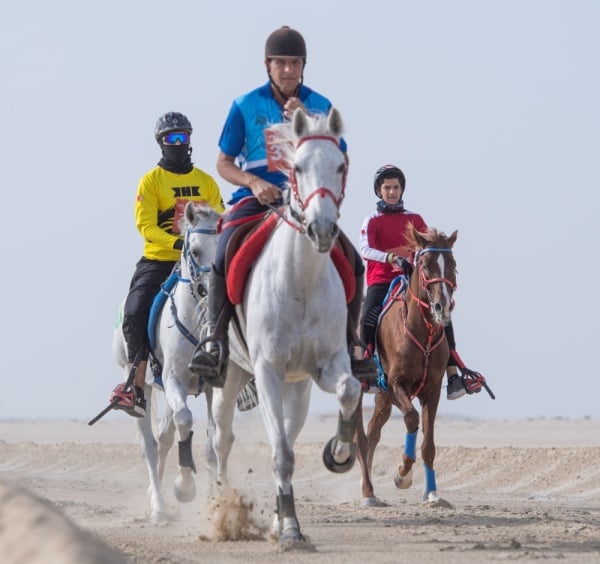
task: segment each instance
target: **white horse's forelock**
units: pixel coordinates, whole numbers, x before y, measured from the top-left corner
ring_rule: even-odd
[[[317,113],[315,114],[305,114],[305,121],[306,129],[300,137],[296,133],[293,120],[286,122],[272,125],[269,129],[272,133],[272,143],[277,147],[280,152],[281,158],[279,162],[281,171],[287,175],[288,171],[293,167],[294,158],[298,142],[304,137],[315,135],[325,135],[334,137],[339,142],[341,135],[341,122],[335,124],[339,129],[339,135],[334,134],[329,128],[329,124],[328,120],[329,114]],[[336,110],[330,110],[336,112],[337,117],[339,115]],[[299,113],[303,110],[295,110]]]
[[[190,208],[190,214],[189,218],[185,212],[181,217],[178,223],[179,233],[185,233],[186,227],[189,225],[194,225],[197,221],[202,220],[207,223],[217,222],[220,216],[220,214],[215,210],[210,205],[207,201],[200,201],[198,202],[189,202],[193,205]]]

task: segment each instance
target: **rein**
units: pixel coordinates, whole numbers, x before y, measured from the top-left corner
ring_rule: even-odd
[[[440,346],[445,337],[444,327],[433,323],[428,319],[427,310],[431,309],[430,304],[419,297],[409,284],[408,289],[410,297],[417,305],[428,332],[427,341],[424,346],[410,329],[408,325],[408,307],[406,301],[402,295],[398,298],[402,303],[402,310],[401,308],[405,336],[406,334],[422,353],[424,357],[423,375],[418,388],[411,396],[411,400],[419,394],[426,384],[430,357],[431,353]],[[419,283],[427,293],[429,285],[436,283],[445,283],[454,291],[456,287],[455,283],[444,277],[426,278],[422,264],[419,264]],[[415,258],[415,264],[420,256],[428,252],[453,252],[448,248],[427,247],[417,252]]]

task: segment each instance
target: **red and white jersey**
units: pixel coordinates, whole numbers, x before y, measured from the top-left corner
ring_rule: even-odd
[[[365,218],[361,229],[359,247],[361,255],[367,264],[367,273],[366,278],[367,286],[374,284],[389,283],[402,272],[393,269],[387,261],[388,254],[398,248],[406,245],[406,230],[408,223],[412,223],[418,232],[426,232],[428,228],[424,220],[419,214],[406,210],[399,212],[384,212],[377,210]],[[414,257],[404,257],[411,261]]]

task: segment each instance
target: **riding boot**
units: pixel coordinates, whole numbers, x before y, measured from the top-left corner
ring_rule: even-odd
[[[348,305],[347,328],[347,333],[348,345],[351,352],[351,369],[353,374],[357,379],[366,381],[375,384],[379,376],[376,362],[370,355],[358,357],[354,354],[356,348],[366,349],[366,346],[359,339],[356,332],[362,304],[364,280],[362,274],[356,278],[356,289],[353,297],[351,301]]]
[[[208,337],[199,343],[192,356],[189,366],[190,371],[202,377],[213,387],[224,387],[226,371],[229,355],[228,326],[233,313],[234,307],[228,299],[226,281],[224,277],[217,273],[213,267],[210,277],[208,300]]]

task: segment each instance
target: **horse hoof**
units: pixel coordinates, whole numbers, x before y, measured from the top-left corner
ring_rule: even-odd
[[[323,462],[327,469],[335,473],[344,473],[350,470],[354,465],[356,458],[356,447],[353,443],[349,443],[350,453],[348,459],[342,463],[338,463],[333,456],[333,451],[338,441],[335,437],[330,439],[326,445],[323,452]]]
[[[167,512],[163,511],[159,511],[151,515],[150,520],[151,525],[155,525],[159,526],[168,524],[169,520],[169,516]]]
[[[397,472],[395,473],[394,478],[394,482],[395,486],[399,489],[405,489],[409,488],[412,484],[412,476],[413,472],[412,469],[403,477]]]
[[[181,503],[188,503],[194,500],[196,495],[196,488],[194,483],[192,481],[191,487],[185,490],[179,487],[176,482],[174,489],[174,494],[177,500]]]
[[[386,507],[390,505],[386,503],[377,498],[378,497],[372,496],[374,497],[367,497],[363,498],[361,502],[361,508],[382,507]]]
[[[282,532],[279,538],[280,542],[293,541],[305,541],[306,539],[302,534],[299,529],[289,529]]]
[[[453,509],[453,506],[447,501],[443,499],[438,496],[437,491],[432,491],[423,496],[423,505],[430,507],[439,507],[444,508]]]
[[[289,529],[279,534],[279,550],[282,552],[297,550],[313,552],[315,551],[315,547],[302,534],[299,529]]]

